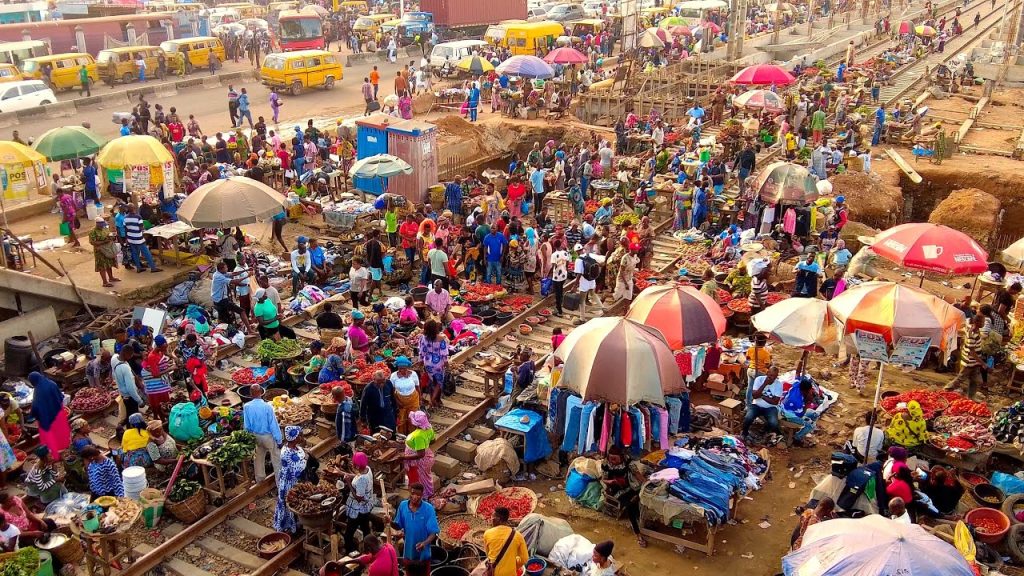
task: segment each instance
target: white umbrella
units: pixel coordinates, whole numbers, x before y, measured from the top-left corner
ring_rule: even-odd
[[[379,154],[356,161],[349,171],[349,175],[354,178],[389,178],[395,176],[412,174],[413,168],[406,162],[400,158],[387,154]]]
[[[285,197],[274,189],[253,179],[242,177],[230,177],[226,179],[219,179],[201,186],[191,193],[182,203],[177,212],[178,219],[197,228],[208,228],[231,227],[251,223],[277,215],[285,209]]]
[[[791,298],[781,301],[752,316],[751,320],[758,331],[768,333],[784,344],[796,347],[819,347],[824,348],[836,342],[836,331],[832,323],[827,301],[813,298]]]
[[[1001,259],[1012,267],[1020,267],[1024,266],[1024,239],[1023,237],[1009,246],[1003,249],[1000,253]]]
[[[638,42],[638,46],[642,48],[663,48],[665,45],[664,41],[658,37],[657,33],[647,30],[641,36]]]

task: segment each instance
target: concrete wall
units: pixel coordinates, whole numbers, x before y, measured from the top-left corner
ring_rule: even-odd
[[[80,301],[73,288],[67,280],[53,280],[7,269],[0,269],[0,307],[9,310],[18,310],[15,295],[20,299],[22,311],[30,311],[52,305],[60,312],[68,308],[77,309],[81,306]],[[102,308],[115,308],[123,305],[124,301],[119,297],[109,294],[86,289],[81,289],[82,295],[91,306]]]
[[[0,322],[0,343],[13,336],[25,336],[31,330],[34,338],[38,343],[58,334],[60,330],[55,312],[52,307],[45,307],[34,311]],[[0,357],[4,356],[4,349],[0,344]]]

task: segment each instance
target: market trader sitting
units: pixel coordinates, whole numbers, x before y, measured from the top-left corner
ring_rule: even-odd
[[[772,365],[764,376],[757,377],[752,384],[752,401],[747,405],[745,417],[742,426],[742,436],[745,443],[750,443],[749,431],[752,424],[759,417],[763,419],[768,430],[776,435],[780,432],[779,425],[779,404],[783,394],[782,382],[778,379],[779,371],[778,366]]]

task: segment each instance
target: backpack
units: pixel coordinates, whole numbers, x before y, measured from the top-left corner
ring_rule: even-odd
[[[589,281],[596,281],[600,274],[600,266],[595,259],[594,259],[589,255],[583,257],[582,261],[583,265],[583,278]]]

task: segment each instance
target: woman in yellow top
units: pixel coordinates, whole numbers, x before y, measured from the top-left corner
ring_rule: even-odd
[[[416,429],[407,436],[404,460],[404,466],[408,475],[409,485],[419,483],[423,485],[423,498],[429,500],[434,491],[432,479],[432,468],[434,461],[434,452],[429,448],[435,437],[435,433],[432,428],[426,413],[422,411],[414,411],[409,414],[409,420]]]
[[[121,446],[123,453],[123,467],[140,466],[147,467],[153,464],[147,448],[152,438],[147,430],[145,420],[141,414],[135,413],[128,418],[128,427],[122,435]]]
[[[530,556],[523,535],[509,525],[510,512],[507,508],[499,507],[494,510],[491,520],[492,526],[484,533],[483,540],[488,562],[493,566],[493,576],[515,576],[519,575]]]

